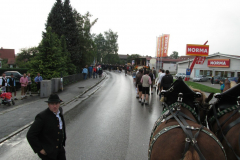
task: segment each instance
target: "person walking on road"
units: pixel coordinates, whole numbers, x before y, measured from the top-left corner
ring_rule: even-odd
[[[153,73],[152,74],[152,70],[150,70],[149,73],[150,79],[151,77],[151,83],[152,81],[151,86],[151,94],[153,94],[153,82],[155,81],[155,77]]]
[[[149,88],[152,83],[151,78],[148,74],[149,74],[149,71],[146,70],[144,75],[143,75],[141,79],[142,87],[142,104],[143,106],[145,100],[145,104],[148,105],[149,93]]]
[[[214,85],[214,77],[212,76],[211,80],[211,84]]]
[[[221,81],[219,82],[220,86],[221,93],[222,93],[225,87],[225,83],[224,85],[223,81]]]
[[[91,78],[92,76],[93,69],[92,66],[89,66],[88,69],[88,77]]]
[[[227,77],[225,80],[225,86],[223,92],[224,92],[230,88],[230,82]]]
[[[30,96],[32,96],[31,91],[31,83],[32,85],[30,73],[29,72],[27,77],[28,79],[27,91],[29,92]]]
[[[28,83],[28,78],[26,76],[26,72],[25,74],[24,72],[23,77],[20,78],[21,88],[21,100],[24,100],[22,99],[27,98],[26,95],[25,95]]]
[[[162,78],[166,75],[165,70],[161,69],[162,74],[161,72],[160,76],[158,80],[159,85],[160,83],[159,88],[159,93],[161,93],[162,88],[161,84]],[[161,97],[161,94],[158,95]]]
[[[40,90],[39,92],[41,86],[41,82],[43,79],[40,75],[40,73],[38,73],[34,80],[37,85],[37,90],[38,94],[40,94]]]
[[[157,95],[160,90],[160,86],[159,79],[162,72],[162,69],[159,69],[158,75],[156,79],[157,84],[156,88],[157,86]]]
[[[83,74],[83,79],[86,80],[87,78],[88,71],[87,66],[86,64],[85,69],[84,67],[82,72]]]
[[[14,100],[18,100],[16,97],[16,81],[13,74],[11,74],[11,78],[8,78],[7,82],[8,86],[9,89],[10,87],[10,92],[13,93],[14,91]]]
[[[96,76],[97,79],[97,71],[96,66],[94,66],[93,71],[93,76],[94,80]]]
[[[138,89],[138,93],[136,97],[137,98],[139,98],[139,102],[141,102],[142,92],[142,85],[141,80],[143,75],[143,71],[141,68],[136,76],[136,85]]]
[[[163,90],[168,90],[171,86],[171,85],[173,82],[173,78],[169,71],[170,70],[166,70],[166,75],[162,77],[161,82],[161,86],[159,86],[163,88]]]
[[[6,92],[7,82],[6,74],[4,73],[3,72],[2,77],[0,80],[0,85],[2,92]]]
[[[99,78],[103,77],[102,76],[102,67],[100,65],[98,69]]]
[[[61,107],[60,106],[60,102],[62,102],[57,94],[51,94],[47,102],[48,104],[48,108],[43,111],[36,116],[34,121],[27,133],[27,139],[30,145],[34,152],[38,154],[39,157],[43,160],[66,160],[65,149],[64,150],[65,145],[66,137],[65,123],[63,115],[63,111]]]

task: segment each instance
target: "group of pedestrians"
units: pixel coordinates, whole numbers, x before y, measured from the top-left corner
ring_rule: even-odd
[[[4,92],[9,92],[14,93],[14,100],[18,100],[16,92],[16,80],[13,74],[11,74],[11,77],[7,78],[5,73],[3,73],[2,76],[1,80],[0,78],[0,83],[1,91]],[[32,82],[31,80],[31,76],[29,72],[26,76],[26,73],[24,73],[22,77],[21,76],[19,83],[20,81],[21,87],[21,100],[27,98],[26,94],[28,90],[29,95],[32,96],[31,89]],[[40,73],[38,73],[34,80],[37,86],[37,91],[39,95],[40,91],[39,93],[40,88],[40,84],[43,79],[40,75]]]
[[[99,77],[100,79],[102,76],[102,72],[103,74],[102,68],[99,64],[99,66],[89,66],[88,68],[88,65],[86,65],[82,72],[83,74],[83,79],[86,80],[87,78],[91,78],[93,77],[94,79]]]
[[[143,106],[144,102],[147,106],[149,103],[150,87],[151,89],[151,94],[153,94],[154,86],[155,86],[155,82],[157,82],[157,95],[158,93],[161,98],[161,96],[160,92],[163,90],[168,90],[173,82],[173,78],[169,71],[170,70],[166,70],[160,69],[159,70],[158,76],[155,75],[157,74],[155,69],[154,66],[152,70],[143,69],[139,69],[136,73],[134,71],[132,75],[135,83],[136,89],[137,94],[136,97]]]

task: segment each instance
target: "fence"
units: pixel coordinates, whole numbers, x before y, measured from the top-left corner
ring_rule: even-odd
[[[83,80],[83,76],[82,73],[80,73],[78,74],[71,75],[64,77],[63,78],[63,86],[64,86],[74,83],[78,81]]]

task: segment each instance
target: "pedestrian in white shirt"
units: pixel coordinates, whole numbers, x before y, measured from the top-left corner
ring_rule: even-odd
[[[162,69],[162,74],[161,72],[159,79],[158,78],[159,89],[160,93],[162,89],[161,87],[160,89],[161,81],[163,77],[163,76],[167,75],[165,74],[165,70]]]
[[[162,69],[159,69],[158,76],[156,79],[156,82],[158,86],[156,87],[158,87],[157,91],[157,95],[158,93],[160,90],[160,88],[159,79],[162,72]],[[161,82],[161,81],[160,80],[160,82]]]

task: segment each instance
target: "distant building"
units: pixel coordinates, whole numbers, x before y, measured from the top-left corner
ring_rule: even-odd
[[[10,68],[12,68],[16,67],[15,60],[16,60],[15,51],[14,49],[4,49],[2,46],[0,49],[0,57],[2,60],[6,59],[9,61],[7,62]]]
[[[120,61],[124,61],[122,62],[127,63],[127,59],[129,55],[127,54],[128,55],[118,54]]]
[[[195,65],[190,76],[190,78],[193,78],[199,75],[213,76],[230,77],[239,77],[240,75],[240,64],[239,66],[240,60],[240,56],[234,55],[225,54],[219,53],[216,53],[208,55],[205,60],[202,64],[195,64]],[[195,57],[192,58],[186,59],[177,63],[177,72],[180,73],[186,73],[186,69],[189,67],[189,63],[190,61],[190,65]]]

